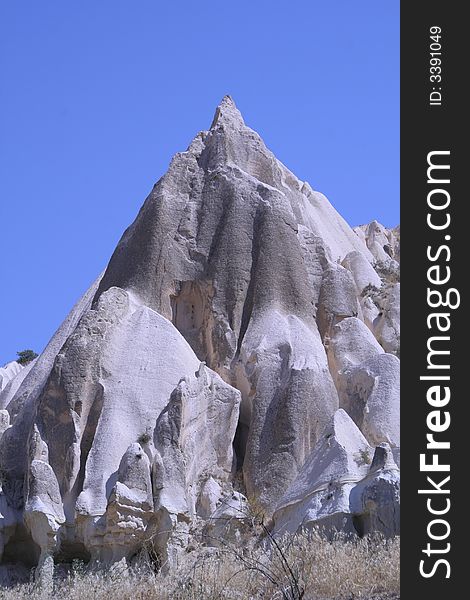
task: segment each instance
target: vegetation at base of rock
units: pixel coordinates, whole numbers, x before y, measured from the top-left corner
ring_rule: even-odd
[[[361,450],[360,453],[362,461],[366,464],[371,464],[372,460],[369,453],[365,450]]]
[[[270,553],[261,548],[208,548],[197,552],[197,559],[193,558],[194,553],[188,553],[175,572],[168,577],[153,573],[149,561],[142,557],[132,569],[119,568],[106,572],[87,572],[83,564],[75,563],[55,579],[53,595],[43,593],[33,584],[26,584],[7,590],[0,590],[1,600],[43,600],[50,598],[61,600],[80,600],[84,598],[126,600],[248,600],[276,598],[314,600],[349,600],[354,597],[364,600],[399,600],[399,539],[384,540],[377,536],[351,540],[339,534],[332,542],[322,539],[315,531],[283,539],[278,542],[285,558],[293,572],[297,574],[302,596],[292,595],[292,581],[287,574],[279,553]],[[269,573],[272,580],[266,577],[264,573]]]
[[[363,290],[361,294],[361,297],[368,297],[372,296],[372,297],[380,293],[380,289],[374,285],[372,284],[368,284]]]
[[[36,358],[38,355],[37,353],[30,349],[26,349],[28,350],[18,351],[17,353],[18,357],[16,360],[16,362],[22,365],[26,365]]]
[[[142,445],[147,443],[150,442],[151,438],[151,436],[149,433],[145,432],[145,433],[140,434],[137,439],[137,442]]]

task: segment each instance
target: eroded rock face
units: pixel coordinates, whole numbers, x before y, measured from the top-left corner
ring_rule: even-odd
[[[117,473],[117,480],[109,495],[106,510],[103,516],[94,515],[91,511],[82,511],[78,519],[78,529],[91,553],[91,558],[94,562],[108,564],[117,562],[136,551],[145,543],[148,530],[154,514],[150,460],[139,443],[134,441],[128,448],[121,459]]]
[[[8,381],[4,380],[4,386],[0,393],[0,409],[4,409],[7,405],[8,406],[25,379],[33,368],[37,359],[35,359],[23,367],[20,365],[21,369]]]
[[[376,224],[353,231],[322,195],[300,181],[272,155],[256,132],[247,127],[232,100],[226,96],[218,108],[210,129],[198,134],[187,151],[175,155],[165,176],[154,187],[133,224],[126,230],[105,271],[81,299],[39,358],[8,383],[0,394],[0,458],[2,477],[0,535],[8,560],[20,560],[24,554],[47,576],[54,560],[80,558],[106,564],[129,559],[150,539],[164,564],[171,565],[198,529],[208,539],[224,535],[240,541],[248,530],[246,513],[253,510],[292,532],[307,520],[358,532],[358,518],[364,533],[387,521],[386,534],[395,532],[396,469],[390,462],[373,469],[364,457],[374,455],[374,446],[386,443],[398,449],[398,358],[388,352],[397,353],[399,304],[390,286],[397,275],[399,236]],[[351,512],[352,489],[358,508]],[[243,480],[243,493],[233,486]]]
[[[354,251],[345,256],[341,265],[350,271],[354,279],[356,286],[357,292],[360,296],[364,289],[369,286],[380,288],[382,284],[380,277],[365,256],[360,252]]]
[[[373,221],[366,225],[362,225],[354,229],[357,234],[365,243],[377,261],[381,261],[387,263],[391,260],[400,263],[400,226],[390,229],[388,229],[376,221]]]
[[[319,525],[328,533],[337,530],[348,532],[354,532],[353,516],[350,510],[350,494],[353,487],[366,476],[373,452],[367,441],[344,410],[339,409],[333,416],[318,442],[303,466],[298,476],[279,503],[274,515],[275,533],[294,533],[304,526]]]
[[[351,495],[351,506],[356,518],[355,523],[356,530],[360,536],[375,532],[380,532],[386,537],[391,537],[400,533],[400,485],[399,470],[394,460],[392,452],[388,444],[383,443],[376,447],[371,465],[367,476],[353,488]]]
[[[357,253],[353,253],[344,259],[343,265],[352,272],[360,293],[360,303],[364,321],[374,334],[386,352],[400,356],[400,274],[399,266],[400,258],[400,226],[389,229],[374,221],[369,224],[354,228],[358,236],[370,250],[374,257],[372,272]]]
[[[335,380],[339,395],[340,406],[346,410],[371,444],[375,446],[385,441],[394,447],[399,447],[399,414],[400,410],[399,397],[399,361],[394,355],[386,353],[362,321],[354,317],[343,320],[335,326],[328,348],[328,353],[331,369],[335,376]]]
[[[5,388],[12,380],[16,378],[23,368],[22,365],[15,361],[11,361],[4,366],[0,368],[0,392],[5,389]]]
[[[383,293],[376,296],[376,304],[379,308],[379,312],[373,323],[373,330],[375,335],[385,351],[399,356],[400,348],[400,283],[398,282],[389,286],[384,289]]]
[[[169,402],[158,418],[154,432],[155,453],[158,457],[155,462],[155,468],[162,470],[159,480],[159,485],[155,489],[155,500],[158,507],[176,515],[181,514],[191,517],[196,516],[198,504],[201,500],[203,485],[207,492],[207,482],[211,481],[217,486],[224,482],[228,481],[234,469],[233,441],[239,417],[240,393],[222,380],[219,376],[202,363],[196,373],[181,380],[171,395]]]
[[[379,531],[388,537],[399,533],[399,474],[389,446],[383,443],[374,450],[351,419],[343,409],[339,409],[334,416],[294,482],[279,503],[274,515],[274,533],[281,535],[315,527],[330,537],[339,531],[347,533],[364,535],[373,531]]]
[[[234,492],[220,496],[213,510],[207,519],[203,532],[203,540],[208,546],[221,547],[223,550],[232,545],[239,548],[249,541],[253,526],[252,522],[250,506],[245,496],[239,492],[235,491]]]

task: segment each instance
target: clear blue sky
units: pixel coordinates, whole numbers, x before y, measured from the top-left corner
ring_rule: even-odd
[[[376,219],[391,227],[399,222],[399,1],[360,0],[242,1],[231,3],[187,0],[178,2],[151,0],[18,0],[0,3],[0,364],[16,357],[16,351],[29,347],[40,352],[75,301],[106,264],[124,229],[133,219],[155,181],[164,173],[174,152],[185,149],[195,133],[209,126],[216,106],[226,92],[232,95],[249,125],[258,131],[272,150],[297,175],[325,194],[351,225]]]

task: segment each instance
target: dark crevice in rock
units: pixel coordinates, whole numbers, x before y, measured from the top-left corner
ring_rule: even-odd
[[[34,541],[29,532],[23,524],[18,524],[16,528],[15,532],[5,546],[2,559],[3,564],[11,563],[16,564],[23,564],[27,567],[31,568],[37,565],[41,551],[39,547]]]
[[[249,432],[249,426],[244,423],[239,419],[234,439],[233,444],[234,453],[236,461],[236,471],[240,471],[242,469],[245,457],[247,441]]]
[[[102,384],[98,383],[94,399],[88,415],[86,423],[81,440],[80,447],[80,468],[72,493],[75,498],[82,491],[85,475],[85,468],[87,459],[92,446],[99,420],[102,412],[104,391]]]
[[[364,535],[365,527],[364,520],[364,516],[362,515],[353,515],[352,520],[353,525],[354,529],[359,537],[362,538]]]
[[[258,207],[253,221],[253,230],[252,243],[250,276],[248,288],[243,307],[240,330],[238,337],[236,353],[236,358],[239,356],[244,337],[248,328],[253,310],[255,299],[256,282],[257,280],[256,275],[261,248],[261,242],[260,227],[263,217],[263,211],[261,207]]]
[[[207,260],[210,269],[217,261],[215,260],[222,246],[222,239],[233,217],[232,212],[232,208],[235,201],[231,189],[226,189],[229,187],[224,184],[224,197],[223,195],[224,204],[223,209],[220,215],[212,238]]]
[[[179,282],[179,290],[177,294],[170,296],[172,315],[172,322],[189,344],[195,353],[199,360],[206,360],[207,352],[204,343],[207,333],[204,329],[204,315],[206,302],[204,298],[200,287],[197,282],[191,281]]]
[[[78,560],[88,564],[92,556],[83,543],[79,541],[70,541],[62,538],[59,553],[58,551],[54,557],[55,564],[70,563],[76,560]]]

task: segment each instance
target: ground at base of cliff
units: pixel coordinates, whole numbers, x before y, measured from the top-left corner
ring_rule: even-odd
[[[53,589],[41,589],[36,582],[0,589],[0,600],[43,600],[51,598],[62,600],[208,600],[399,600],[399,539],[385,540],[378,538],[348,540],[343,537],[332,541],[299,534],[283,543],[268,554],[265,550],[224,547],[200,554],[196,559],[180,559],[177,569],[169,575],[153,574],[149,560],[143,560],[131,570],[119,566],[108,572],[88,572],[85,564],[75,561],[66,573],[56,576]]]

